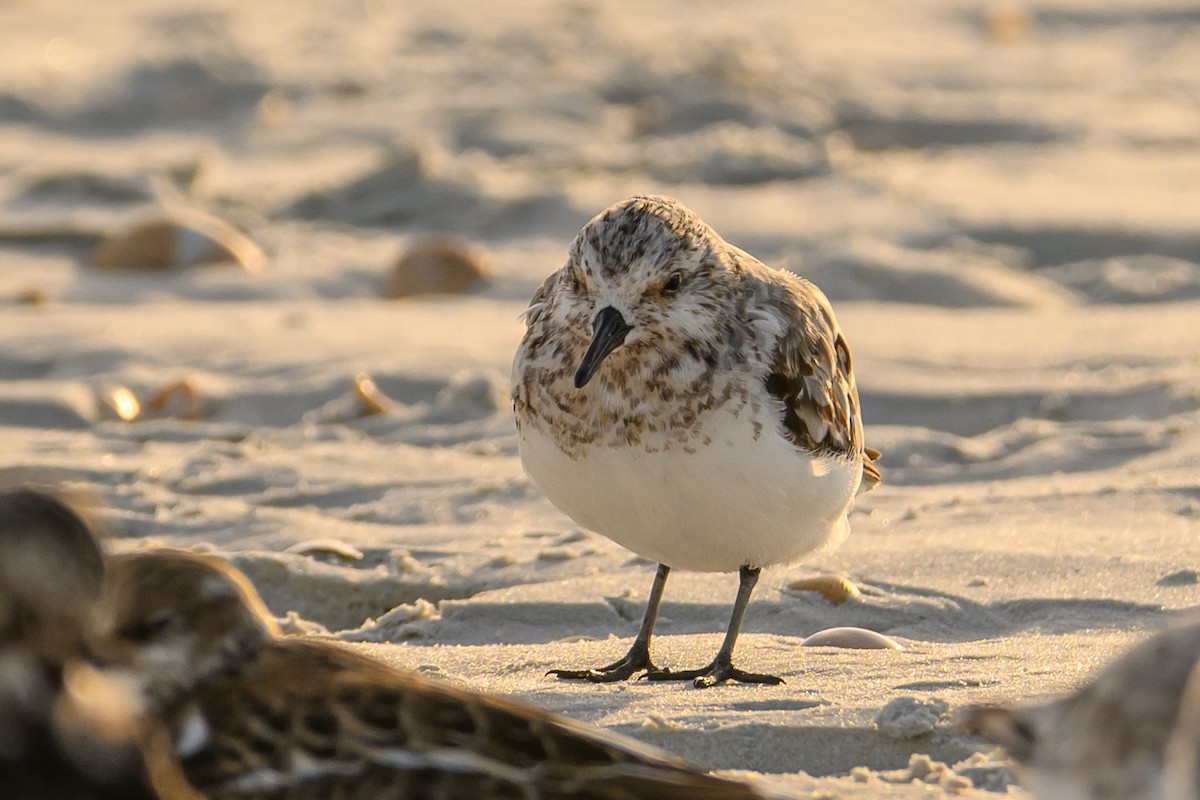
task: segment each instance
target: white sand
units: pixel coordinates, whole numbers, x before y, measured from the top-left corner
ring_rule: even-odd
[[[944,721],[918,739],[889,739],[874,729],[875,714],[895,697],[938,698],[950,705],[1042,697],[1072,688],[1112,655],[1200,599],[1200,203],[1200,13],[1180,3],[1106,0],[990,6],[968,2],[766,2],[735,12],[717,3],[521,2],[444,10],[441,3],[131,2],[90,7],[64,1],[0,4],[0,476],[36,475],[97,490],[124,549],[156,542],[207,547],[232,556],[294,630],[328,630],[391,662],[508,695],[658,744],[711,769],[748,771],[801,797],[995,796],[934,769],[935,789],[896,772],[916,752],[953,765],[973,751]],[[635,633],[653,566],[567,521],[522,475],[505,394],[520,312],[540,279],[561,264],[568,241],[591,214],[623,196],[652,190],[678,196],[737,245],[809,276],[829,291],[855,353],[869,442],[884,451],[885,486],[861,499],[845,546],[763,575],[738,652],[744,667],[783,673],[783,687],[580,686],[542,677],[547,668],[612,661]],[[164,205],[202,208],[239,224],[269,251],[261,274],[217,268],[170,274],[101,275],[80,265],[98,233]],[[464,235],[491,252],[496,277],[472,296],[388,303],[376,298],[386,265],[408,240],[428,231]],[[734,576],[672,575],[655,643],[660,662],[697,667],[716,651],[735,589]],[[106,420],[96,390],[122,384],[141,396],[186,376],[203,392],[203,420]],[[844,624],[872,628],[902,641],[902,652],[799,648],[806,634]],[[402,406],[390,416],[327,423],[359,370]],[[812,572],[848,572],[865,597],[841,607],[782,587]],[[1004,774],[986,761],[961,764],[958,774],[997,788]],[[311,540],[334,540],[364,555],[347,561],[318,541],[314,557],[281,551]],[[30,287],[50,296],[43,307],[8,302]]]

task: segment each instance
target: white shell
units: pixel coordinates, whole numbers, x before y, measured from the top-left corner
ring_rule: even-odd
[[[325,554],[333,555],[347,561],[362,561],[365,555],[354,546],[340,540],[330,538],[301,541],[286,548],[284,552],[304,555]]]
[[[823,630],[813,634],[806,638],[801,644],[807,647],[834,647],[848,649],[881,649],[904,650],[903,646],[891,638],[877,632],[857,627],[836,627]]]

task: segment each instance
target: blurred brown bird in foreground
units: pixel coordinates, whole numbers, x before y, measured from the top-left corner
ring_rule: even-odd
[[[1022,785],[1044,800],[1200,800],[1200,619],[1163,632],[1127,651],[1077,693],[1047,704],[1021,707],[977,706],[968,709],[961,724],[964,730],[1001,745],[1017,763]]]
[[[0,492],[0,786],[4,797],[21,800],[78,799],[138,800],[155,796],[144,780],[138,743],[139,717],[135,696],[93,667],[82,657],[90,610],[100,591],[104,570],[103,554],[91,529],[76,510],[53,495],[25,488]]]
[[[396,670],[333,643],[280,637],[272,618],[244,575],[215,557],[165,550],[113,557],[98,612],[101,649],[112,664],[126,667],[139,683],[151,714],[162,715],[188,780],[211,800],[318,798],[397,800],[476,798],[728,800],[763,797],[748,786],[694,770],[673,757],[639,743],[503,699],[448,686]]]

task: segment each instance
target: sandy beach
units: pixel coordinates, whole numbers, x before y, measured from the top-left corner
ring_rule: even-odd
[[[1200,50],[1200,11],[1178,1],[872,2],[657,3],[526,0],[499,5],[363,0],[338,4],[191,0],[91,5],[35,0],[0,5],[0,477],[37,480],[93,493],[119,551],[169,544],[220,553],[245,570],[291,634],[334,636],[386,661],[632,735],[691,760],[805,798],[1025,797],[997,752],[954,732],[953,715],[970,703],[1045,699],[1078,686],[1107,660],[1200,603]],[[783,687],[566,684],[544,672],[616,659],[636,632],[655,565],[572,523],[522,473],[509,401],[509,369],[529,298],[591,215],[635,192],[676,196],[733,243],[824,288],[853,349],[868,444],[883,451],[884,485],[859,499],[843,546],[763,573],[737,652],[744,667],[782,674]],[[103,237],[141,219],[186,211],[221,217],[263,248],[261,268],[93,269],[89,255]],[[704,664],[718,645],[736,589],[735,575],[675,573],[657,627],[657,657],[674,668]],[[464,294],[383,299],[389,266],[429,234],[457,236],[484,256],[489,279]],[[897,640],[903,651],[801,647],[807,635],[836,626],[867,627]],[[841,606],[789,585],[813,574],[845,574],[863,594]],[[906,739],[875,719],[901,697],[933,714]],[[365,373],[391,404],[367,416],[351,385]],[[191,388],[156,413],[147,398],[181,381]],[[122,420],[121,391],[141,400],[142,414]]]

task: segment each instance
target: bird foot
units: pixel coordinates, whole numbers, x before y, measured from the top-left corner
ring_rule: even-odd
[[[653,681],[675,681],[692,680],[695,688],[706,688],[731,681],[741,683],[767,685],[779,685],[784,683],[783,679],[772,675],[746,672],[733,666],[730,661],[718,658],[707,666],[699,669],[678,671],[649,669],[644,678]]]
[[[549,670],[546,674],[565,680],[585,680],[595,683],[607,683],[627,680],[640,672],[659,672],[658,668],[651,661],[647,647],[639,647],[636,643],[627,655],[616,662],[602,667],[578,670],[556,669]]]

